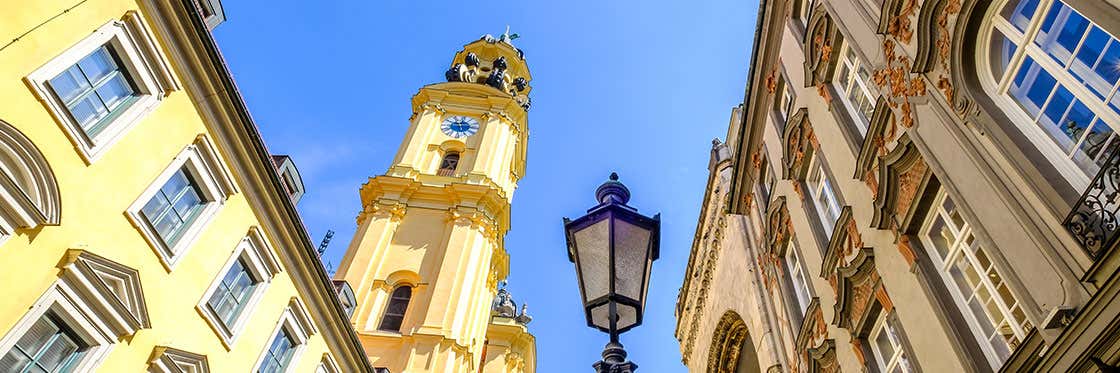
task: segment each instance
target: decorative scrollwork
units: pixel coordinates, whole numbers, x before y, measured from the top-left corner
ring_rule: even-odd
[[[1104,250],[1112,246],[1116,240],[1119,223],[1117,217],[1120,212],[1120,160],[1120,152],[1114,149],[1078,202],[1062,224],[1066,228],[1091,257],[1096,258],[1100,257]]]

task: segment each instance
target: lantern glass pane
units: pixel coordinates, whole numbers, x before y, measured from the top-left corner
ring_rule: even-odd
[[[619,319],[617,323],[618,329],[623,329],[632,326],[637,323],[637,318],[638,312],[636,308],[631,306],[620,303],[616,305]]]
[[[580,274],[585,298],[585,302],[607,295],[609,288],[609,260],[608,256],[609,230],[609,219],[604,219],[574,233],[574,238],[578,257]]]
[[[640,300],[644,284],[644,273],[647,268],[647,256],[649,251],[650,231],[641,227],[616,218],[614,230],[615,250],[615,290],[617,294],[635,300]]]
[[[591,310],[591,322],[596,326],[605,329],[609,329],[610,325],[609,312],[610,303],[608,302],[600,305],[596,307]]]

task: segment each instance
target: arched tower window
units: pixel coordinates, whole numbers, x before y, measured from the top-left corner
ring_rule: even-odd
[[[1008,116],[1057,168],[1076,186],[1083,186],[1106,160],[1110,150],[1119,145],[1113,130],[1120,127],[1120,95],[1116,92],[1120,77],[1120,41],[1061,0],[1006,0],[993,6],[987,50],[977,58],[989,60],[978,65],[989,74],[990,80],[982,77],[997,94],[995,100],[999,103],[1007,102]]]
[[[384,331],[399,332],[401,327],[402,322],[410,301],[412,291],[410,286],[399,286],[392,293],[384,315],[378,329]]]
[[[453,176],[458,164],[460,156],[459,152],[448,152],[442,159],[440,167],[438,171],[438,176]]]

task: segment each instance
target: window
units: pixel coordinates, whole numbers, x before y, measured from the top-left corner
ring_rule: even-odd
[[[786,268],[796,300],[797,311],[800,315],[808,306],[811,298],[811,294],[809,282],[805,274],[805,270],[799,256],[799,249],[795,241],[791,237],[785,253],[785,261]]]
[[[768,157],[763,156],[760,164],[759,171],[760,175],[758,181],[761,188],[762,202],[761,206],[765,207],[768,206],[775,184],[775,178],[772,170],[770,166]]]
[[[266,352],[264,361],[258,370],[259,373],[283,373],[288,368],[295,351],[294,347],[296,343],[287,330],[282,330],[274,338]]]
[[[815,2],[814,0],[795,0],[793,10],[795,15],[797,19],[801,21],[802,25],[807,25],[812,8]]]
[[[237,317],[246,305],[255,287],[261,283],[261,279],[255,279],[246,268],[245,259],[238,259],[221,280],[217,289],[211,296],[207,304],[212,312],[228,327],[233,324]]]
[[[156,252],[168,272],[174,267],[205,226],[213,217],[226,198],[236,191],[227,171],[210,143],[204,136],[200,136],[193,144],[184,149],[128,209],[127,215]]]
[[[33,324],[29,330],[22,336],[11,350],[0,359],[0,367],[9,372],[69,372],[74,371],[74,364],[80,357],[87,347],[81,339],[52,314],[46,314]]]
[[[1015,109],[1008,112],[1027,137],[1038,146],[1066,177],[1077,184],[1087,183],[1088,175],[1095,174],[1110,152],[1117,147],[1114,131],[1120,121],[1120,95],[1116,94],[1120,73],[1120,41],[1060,0],[1013,0],[1006,3],[992,19],[993,29],[990,36],[986,63],[996,84],[997,97],[1015,103],[1003,106]]]
[[[28,75],[26,79],[34,92],[64,129],[86,162],[91,163],[101,156],[110,145],[118,140],[134,125],[157,105],[165,95],[180,88],[170,65],[158,49],[158,45],[138,12],[129,12],[120,20],[115,20],[99,28],[90,35]]]
[[[866,134],[868,122],[874,112],[875,100],[872,90],[871,79],[871,74],[866,63],[860,60],[853,48],[845,44],[842,51],[836,82],[842,93],[844,103],[850,111],[857,114],[856,125],[861,135]]]
[[[807,182],[811,196],[817,212],[820,223],[826,234],[830,236],[832,233],[834,225],[840,214],[841,207],[829,177],[820,159],[820,155],[813,155],[810,166]]]
[[[453,176],[458,164],[460,156],[458,152],[449,152],[443,157],[438,173],[439,176]]]
[[[777,110],[780,115],[780,122],[784,122],[788,120],[792,112],[795,97],[793,93],[793,88],[785,78],[784,75],[779,73],[779,82],[777,88],[778,93],[775,102],[775,110]]]
[[[150,328],[149,319],[137,270],[80,249],[66,250],[60,263],[59,277],[0,340],[0,372],[95,372],[105,357],[119,341],[134,336],[139,329]]]
[[[244,328],[255,305],[259,302],[272,278],[280,271],[279,263],[266,239],[255,226],[246,237],[242,239],[234,249],[233,253],[197,307],[211,326],[219,335],[225,345],[230,346]]]
[[[410,301],[412,289],[408,286],[399,286],[392,293],[384,315],[378,329],[384,331],[395,332],[399,332],[401,327],[406,310]]]
[[[905,353],[904,348],[901,342],[902,338],[892,323],[893,319],[889,318],[887,313],[883,312],[872,329],[870,336],[871,342],[869,346],[873,353],[880,372],[899,373],[912,372],[913,370]]]
[[[921,240],[938,271],[967,319],[974,334],[981,343],[992,366],[997,366],[1009,356],[1033,327],[1016,298],[1002,278],[1001,274],[975,235],[971,226],[957,209],[952,199],[943,191],[937,196],[921,232]]]
[[[185,227],[189,226],[194,220],[207,202],[201,198],[198,188],[184,168],[175,172],[172,176],[144,206],[140,211],[145,220],[158,234],[164,243],[172,247],[181,236]]]
[[[51,80],[49,84],[56,96],[64,102],[71,116],[89,136],[93,137],[104,128],[107,123],[126,109],[137,97],[131,78],[121,68],[116,55],[108,46],[101,46]]]
[[[312,334],[316,332],[309,316],[299,300],[293,297],[282,315],[269,343],[264,350],[258,360],[255,371],[259,373],[286,373],[293,372],[299,357],[306,348],[307,341]]]

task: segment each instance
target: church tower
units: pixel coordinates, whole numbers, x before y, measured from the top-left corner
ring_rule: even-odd
[[[469,44],[454,57],[445,82],[423,86],[413,98],[409,129],[387,173],[371,178],[359,190],[363,208],[357,218],[358,228],[334,277],[353,286],[356,300],[351,320],[373,365],[394,372],[532,372],[535,367],[535,341],[526,328],[528,315],[497,311],[498,284],[509,274],[509,260],[503,239],[510,226],[510,202],[526,165],[527,116],[531,78],[523,54],[514,46],[508,33],[499,37],[486,36]]]

